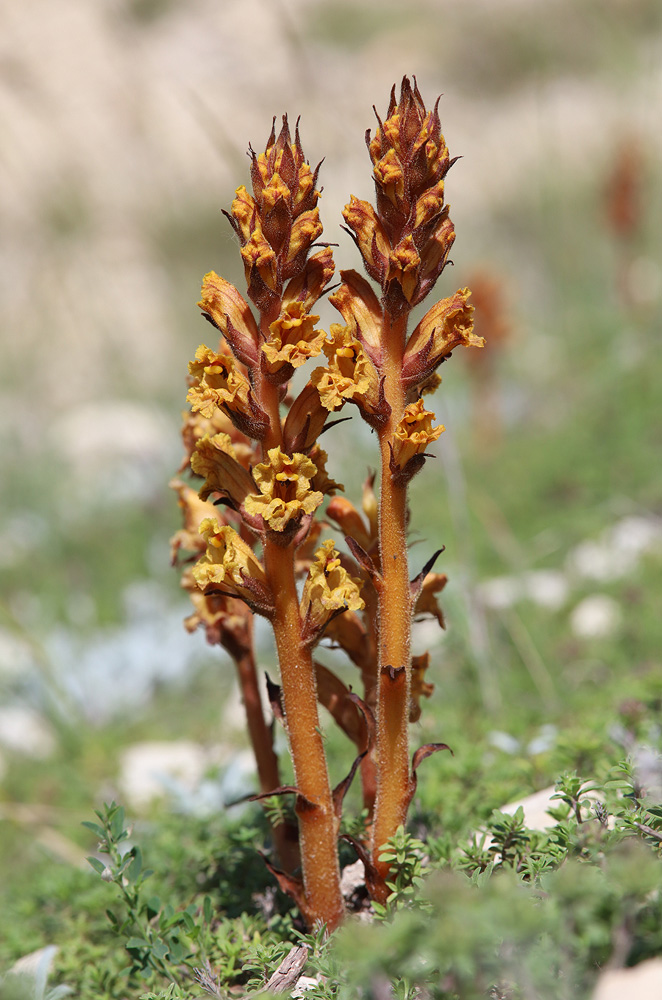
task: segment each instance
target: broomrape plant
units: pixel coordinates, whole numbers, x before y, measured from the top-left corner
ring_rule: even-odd
[[[202,480],[202,486],[174,480],[185,525],[173,538],[173,560],[185,552],[183,583],[195,607],[186,627],[205,627],[208,640],[225,648],[235,661],[260,783],[260,798],[293,792],[298,830],[275,810],[272,831],[280,869],[267,862],[310,926],[322,921],[332,930],[344,916],[337,847],[343,798],[358,771],[368,820],[363,840],[349,838],[365,865],[367,891],[379,905],[387,900],[393,856],[379,851],[405,823],[421,760],[446,744],[428,744],[410,755],[408,727],[420,714],[419,700],[433,691],[424,678],[430,656],[411,657],[411,620],[429,614],[444,624],[437,598],[447,579],[432,570],[438,551],[411,580],[407,553],[408,485],[426,462],[428,448],[443,432],[423,399],[441,383],[436,370],[458,345],[483,346],[473,330],[468,288],[436,303],[409,333],[409,312],[431,292],[447,263],[456,234],[444,198],[445,177],[452,163],[442,134],[437,104],[427,111],[417,86],[404,77],[398,101],[393,87],[385,120],[378,116],[375,135],[366,134],[376,188],[376,206],[352,197],[342,213],[372,284],[355,270],[344,270],[329,299],[343,320],[324,332],[313,309],[335,275],[331,246],[320,241],[318,167],[312,170],[304,155],[297,125],[293,141],[286,115],[278,136],[273,126],[263,154],[249,150],[252,193],[240,186],[227,217],[238,239],[251,307],[234,286],[212,271],[204,277],[199,307],[221,337],[217,348],[201,345],[190,365],[189,411],[184,418],[185,461],[180,471]],[[326,473],[327,456],[319,442],[347,403],[352,403],[379,438],[379,498],[371,475],[366,481],[360,508],[335,493],[344,488]],[[282,787],[270,727],[261,707],[253,642],[253,614],[266,616],[274,631],[281,682],[267,681],[272,710],[287,731],[295,785]],[[322,703],[357,748],[349,774],[335,789],[331,787],[318,709]],[[361,698],[315,658],[315,648],[323,636],[345,651],[362,678]],[[309,359],[324,359],[295,396],[289,387],[294,372]],[[349,555],[320,535],[330,523],[341,529]]]

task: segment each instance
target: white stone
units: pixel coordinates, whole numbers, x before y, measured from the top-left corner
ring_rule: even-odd
[[[48,723],[39,713],[25,706],[14,705],[0,708],[0,744],[8,750],[34,758],[47,758],[54,752],[56,744],[53,733]]]
[[[477,594],[484,606],[497,610],[507,609],[514,605],[522,597],[522,579],[514,576],[500,576],[481,582],[476,589]]]
[[[616,632],[622,620],[622,611],[620,605],[612,598],[607,595],[595,594],[584,598],[573,610],[570,617],[570,626],[573,633],[576,637],[585,639],[596,638],[608,638]]]
[[[605,972],[600,976],[592,996],[592,1000],[659,1000],[662,995],[662,958],[657,957],[647,960],[631,968],[616,969]]]
[[[488,734],[487,739],[490,745],[508,754],[516,754],[520,749],[520,743],[515,737],[508,733],[501,731],[492,731]]]
[[[522,583],[523,595],[534,603],[550,610],[557,610],[563,606],[568,598],[570,588],[566,575],[560,570],[536,570],[527,572],[522,575]]]
[[[29,642],[7,629],[0,627],[0,676],[10,677],[18,675],[28,670],[33,663],[32,649]]]
[[[611,543],[616,551],[641,556],[651,552],[661,551],[662,543],[662,520],[657,518],[638,516],[629,516],[618,521],[611,531]]]
[[[137,809],[145,808],[153,801],[166,795],[174,782],[190,791],[200,784],[210,763],[209,754],[201,745],[187,740],[172,741],[148,741],[135,744],[125,749],[120,756],[120,772],[118,780],[121,790],[129,805]]]
[[[627,574],[632,570],[634,563],[632,555],[617,551],[606,542],[588,540],[579,544],[569,553],[566,566],[571,574],[580,578],[601,582],[608,582],[619,579]]]
[[[559,800],[552,801],[552,797],[555,793],[555,786],[550,786],[526,797],[501,807],[500,811],[513,816],[518,808],[522,806],[524,813],[524,823],[527,828],[541,831],[553,825],[555,821],[548,815],[549,808],[557,808],[560,804]]]
[[[300,1000],[300,998],[304,997],[306,992],[312,989],[319,987],[320,984],[317,978],[305,976],[301,976],[298,980],[296,985],[290,994],[290,997],[294,1000]]]

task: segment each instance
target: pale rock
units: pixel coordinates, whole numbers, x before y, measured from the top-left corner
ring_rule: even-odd
[[[172,788],[174,784],[190,792],[199,786],[211,762],[209,752],[193,741],[179,740],[175,741],[147,741],[134,744],[123,751],[120,758],[120,771],[118,782],[124,797],[130,806],[137,809],[145,808],[154,800],[164,797]]]
[[[592,996],[592,1000],[659,1000],[662,995],[662,958],[657,957],[645,961],[631,968],[616,969],[607,971],[601,974]]]
[[[570,616],[570,624],[572,632],[577,638],[588,639],[608,638],[616,633],[621,623],[622,613],[620,605],[612,598],[607,595],[595,594],[586,597],[575,607]]]
[[[34,661],[32,648],[29,642],[7,629],[0,627],[0,677],[10,678],[25,673],[32,665]]]
[[[48,757],[55,751],[56,743],[52,730],[46,720],[37,712],[27,706],[13,705],[0,708],[0,745],[4,746],[7,750],[38,759],[43,759]]]
[[[317,978],[306,976],[301,976],[298,980],[296,985],[290,994],[291,1000],[300,1000],[300,998],[304,997],[306,992],[312,989],[318,988],[320,984]]]
[[[507,754],[516,754],[520,749],[520,743],[515,737],[508,733],[501,731],[491,731],[487,737],[489,744]]]
[[[552,801],[552,797],[556,792],[555,787],[551,786],[502,807],[500,811],[509,815],[514,815],[519,807],[523,808],[525,826],[530,829],[543,831],[554,824],[554,820],[548,815],[549,808],[558,808],[559,800]]]
[[[553,611],[559,609],[564,605],[568,598],[570,587],[566,576],[562,571],[548,569],[550,570],[536,570],[527,572],[522,575],[522,587],[524,596],[537,605]]]
[[[479,584],[476,589],[477,595],[484,606],[497,610],[507,609],[514,605],[522,597],[522,587],[521,580],[514,576],[501,576],[486,580]]]
[[[569,554],[566,564],[569,572],[576,577],[604,583],[619,579],[628,574],[634,567],[635,560],[631,553],[626,555],[622,552],[617,552],[605,542],[590,540],[586,540],[575,547]]]

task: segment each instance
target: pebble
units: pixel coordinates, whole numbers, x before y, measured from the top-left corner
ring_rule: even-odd
[[[662,958],[657,957],[645,961],[633,967],[606,971],[599,978],[591,1000],[640,1000],[659,1000],[662,995]]]
[[[0,708],[0,743],[6,750],[37,759],[45,759],[52,755],[56,747],[56,741],[50,726],[40,714],[27,706],[15,705]]]
[[[585,597],[573,610],[570,617],[570,626],[573,633],[577,638],[588,639],[609,638],[617,632],[622,620],[622,611],[620,606],[613,598],[603,594],[596,594]]]

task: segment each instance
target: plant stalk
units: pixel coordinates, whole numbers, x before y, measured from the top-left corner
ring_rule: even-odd
[[[380,558],[382,581],[378,589],[379,655],[376,752],[377,760],[377,794],[373,832],[373,861],[383,878],[388,877],[389,865],[378,861],[379,849],[406,820],[410,782],[409,753],[409,711],[411,676],[411,659],[410,646],[412,607],[407,552],[407,487],[393,482],[390,468],[391,452],[395,431],[403,415],[405,404],[401,376],[408,317],[406,313],[394,322],[385,314],[383,343],[384,351],[383,369],[385,397],[391,408],[389,419],[379,433],[381,457],[381,482],[379,524]]]

